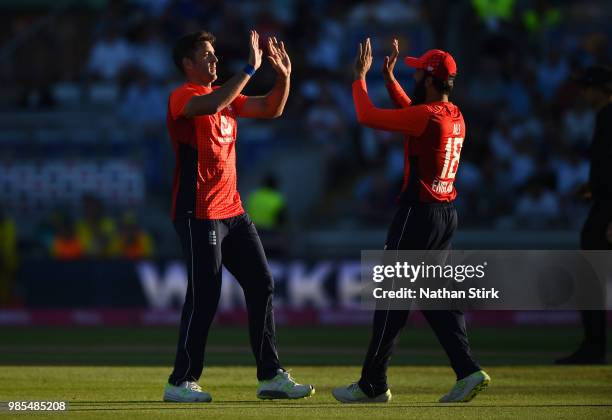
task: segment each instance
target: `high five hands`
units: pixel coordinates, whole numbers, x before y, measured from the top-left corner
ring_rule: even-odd
[[[355,61],[354,70],[354,76],[355,80],[364,79],[366,74],[369,70],[372,64],[372,54],[370,38],[367,38],[364,43],[360,43],[357,56]]]
[[[355,61],[354,72],[354,76],[356,80],[365,78],[365,76],[371,67],[373,59],[372,56],[372,50],[370,38],[367,38],[364,43],[360,43],[358,53]],[[393,73],[396,62],[399,55],[399,44],[397,39],[393,39],[391,54],[385,57],[382,68],[382,73],[386,82],[391,82],[395,80]]]
[[[392,44],[392,50],[390,55],[385,57],[382,68],[382,72],[385,82],[391,82],[395,81],[395,77],[394,77],[393,73],[396,62],[399,55],[399,44],[397,39],[393,39]]]
[[[267,46],[268,52],[268,59],[275,71],[281,76],[288,77],[291,72],[291,62],[284,45],[282,41],[277,41],[276,37],[269,37]],[[250,43],[248,63],[256,70],[261,66],[262,62],[263,52],[259,47],[259,34],[254,30],[250,30]]]
[[[282,41],[278,42],[276,37],[268,37],[268,59],[276,72],[280,76],[288,77],[291,72],[291,62],[289,57],[285,49],[284,43]]]
[[[250,30],[250,37],[249,56],[248,63],[256,70],[261,66],[262,60],[263,51],[259,47],[259,34],[254,30]]]

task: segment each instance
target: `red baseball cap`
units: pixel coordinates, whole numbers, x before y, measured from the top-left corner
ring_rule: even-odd
[[[437,49],[433,49],[426,52],[420,57],[405,57],[404,62],[410,67],[418,69],[422,69],[441,80],[445,81],[457,74],[457,66],[455,61],[450,53]]]

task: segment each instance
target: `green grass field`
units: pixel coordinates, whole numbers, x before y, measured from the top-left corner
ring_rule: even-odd
[[[471,340],[477,357],[493,378],[490,388],[469,404],[445,405],[434,403],[453,383],[454,377],[434,337],[428,328],[406,329],[389,373],[389,380],[394,397],[391,403],[384,405],[339,405],[330,395],[331,387],[357,380],[361,361],[369,335],[368,327],[352,328],[284,328],[279,330],[279,350],[285,365],[300,382],[315,384],[318,393],[310,399],[295,401],[260,401],[255,398],[255,371],[244,328],[215,328],[211,334],[206,368],[200,384],[213,395],[214,402],[206,405],[165,403],[160,401],[163,387],[172,363],[176,331],[170,328],[140,329],[122,328],[30,329],[0,328],[0,401],[26,400],[69,401],[68,413],[9,413],[0,411],[0,417],[23,418],[35,417],[144,419],[197,417],[217,419],[252,418],[349,419],[368,418],[543,418],[591,419],[612,418],[612,366],[560,367],[551,365],[550,360],[572,349],[579,339],[579,331],[558,328],[472,329]]]

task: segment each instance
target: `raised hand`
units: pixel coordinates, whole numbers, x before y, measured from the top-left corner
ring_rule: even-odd
[[[396,62],[399,55],[399,45],[397,39],[393,39],[392,44],[392,50],[390,55],[385,57],[384,62],[382,68],[382,73],[384,78],[386,82],[391,82],[395,80],[393,73]]]
[[[263,51],[259,47],[259,34],[254,30],[250,30],[250,42],[249,57],[248,62],[256,71],[261,65],[262,61]]]
[[[354,75],[355,79],[363,79],[370,68],[372,64],[372,52],[370,38],[367,38],[364,43],[360,43],[358,53],[355,62],[354,71]]]
[[[282,41],[278,42],[276,37],[268,37],[268,59],[273,67],[277,74],[286,77],[290,76],[291,71],[291,62],[289,57],[285,49],[284,43]]]

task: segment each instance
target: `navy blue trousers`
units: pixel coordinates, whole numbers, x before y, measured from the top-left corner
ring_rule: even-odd
[[[452,203],[419,203],[414,205],[403,205],[396,213],[388,232],[385,250],[443,250],[450,249],[452,238],[457,226],[457,213]],[[409,310],[375,310],[372,334],[363,366],[359,386],[371,398],[388,390],[387,377],[387,370],[397,339],[409,316]],[[481,369],[472,356],[468,340],[463,312],[456,310],[430,310],[422,312],[445,351],[459,380]]]
[[[178,385],[184,381],[198,381],[203,371],[205,348],[209,330],[215,315],[220,297],[223,265],[233,274],[243,289],[248,313],[250,342],[257,366],[257,376],[259,380],[272,379],[277,373],[277,369],[281,368],[276,348],[276,337],[272,303],[274,285],[262,244],[252,221],[246,213],[238,216],[220,220],[206,220],[190,218],[175,220],[174,225],[180,239],[188,273],[188,285],[182,312],[176,356],[173,371],[169,378],[171,384]]]

